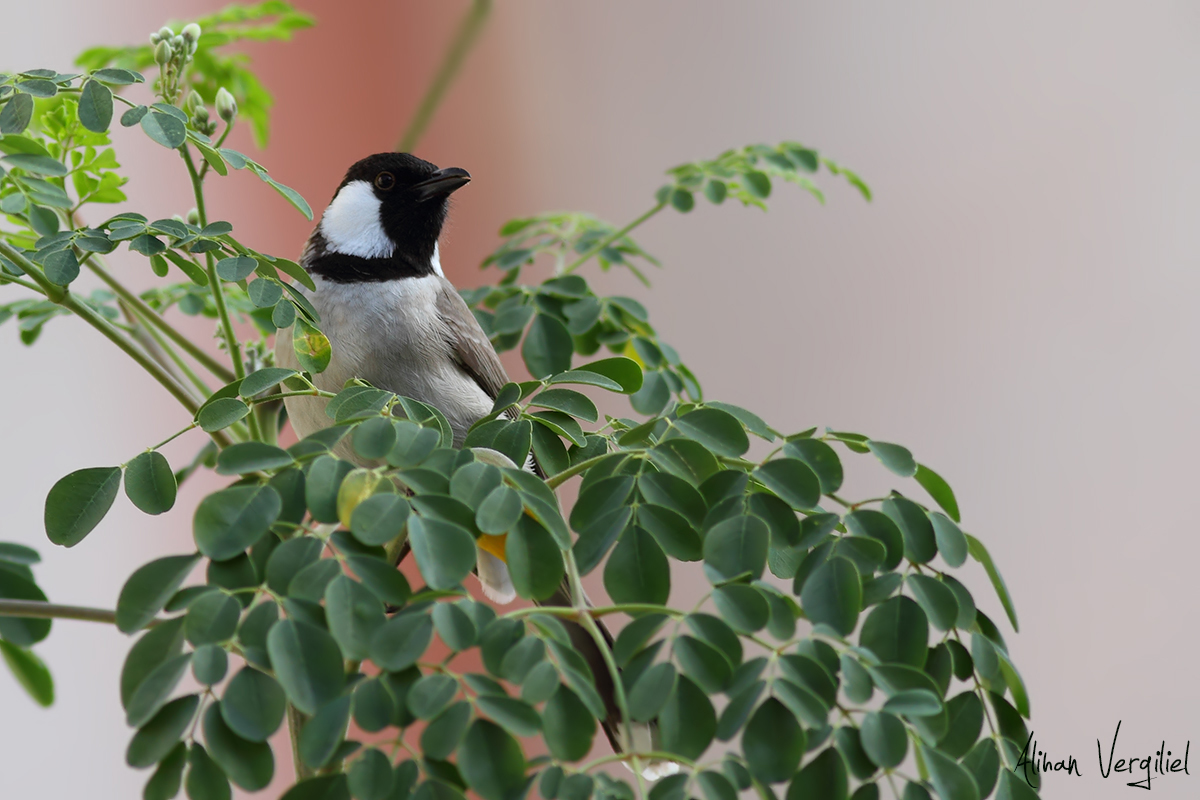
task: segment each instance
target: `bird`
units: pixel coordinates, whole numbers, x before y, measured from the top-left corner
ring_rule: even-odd
[[[472,424],[489,413],[508,376],[494,348],[464,300],[443,273],[438,242],[448,214],[450,195],[470,182],[470,173],[460,168],[441,168],[412,154],[388,152],[368,156],[351,165],[303,248],[299,263],[315,282],[315,291],[300,287],[319,314],[321,329],[331,343],[332,355],[326,370],[311,377],[318,388],[337,393],[352,377],[438,408],[449,421],[455,447],[461,447]],[[611,675],[597,643],[583,626],[573,622],[566,625],[573,645],[590,666],[608,712],[601,725],[614,748],[620,750],[619,714]],[[477,575],[486,598],[502,605],[517,597],[500,549],[477,548]],[[326,398],[312,396],[286,397],[286,410],[296,435],[303,438],[333,423],[325,413]],[[282,330],[277,337],[276,364],[299,370],[289,334]],[[632,732],[637,750],[653,749],[657,737],[654,723],[636,723]],[[679,766],[672,761],[654,761],[642,770],[649,779],[676,772]],[[565,584],[544,605],[573,605],[569,588]],[[364,463],[349,447],[337,451],[348,460]],[[532,456],[525,468],[541,472]],[[613,636],[601,625],[609,649]]]

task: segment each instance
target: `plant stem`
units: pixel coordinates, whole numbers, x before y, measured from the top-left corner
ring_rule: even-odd
[[[305,717],[296,707],[289,703],[287,707],[287,717],[289,736],[291,741],[294,766],[297,782],[313,775],[312,771],[306,766],[301,757],[299,747],[299,737],[305,721]]]
[[[127,316],[134,320],[144,323],[139,326],[154,343],[158,349],[165,353],[172,363],[191,383],[198,392],[201,400],[209,397],[213,392],[195,372],[191,367],[165,339],[160,332],[130,305],[121,300],[121,305]]]
[[[412,152],[422,136],[484,26],[492,6],[491,0],[473,0],[446,52],[442,62],[404,133],[397,144],[397,152]]]
[[[116,624],[116,613],[111,610],[87,607],[55,604],[40,601],[0,599],[0,617],[15,617],[49,619],[67,619]],[[155,625],[158,621],[152,621],[147,627]]]
[[[614,453],[610,452],[586,460],[575,465],[557,474],[546,479],[545,483],[552,490],[561,485],[569,479],[585,471]],[[638,455],[637,451],[630,451],[630,455]]]
[[[231,383],[237,377],[227,368],[193,342],[181,332],[165,320],[162,315],[122,284],[108,271],[89,256],[83,262],[122,299],[135,309],[145,321],[156,328],[224,383]]]
[[[226,304],[222,285],[216,272],[215,261],[211,250],[205,253],[207,272],[211,291],[217,310],[226,347],[233,363],[235,379],[240,380],[245,377],[245,370],[240,347]],[[189,150],[186,144],[179,149],[190,175],[197,207],[198,223],[201,228],[207,226],[207,220],[202,181],[199,176]],[[252,414],[246,417],[251,439],[262,440],[257,418]]]
[[[661,211],[666,207],[666,203],[659,203],[621,229],[600,241],[577,259],[562,270],[560,275],[568,275],[606,247],[617,241]]]

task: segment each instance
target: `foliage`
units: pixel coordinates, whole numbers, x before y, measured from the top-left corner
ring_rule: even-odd
[[[318,316],[294,283],[313,286],[297,263],[255,250],[204,212],[204,179],[249,168],[311,219],[307,203],[250,158],[221,146],[239,108],[264,138],[269,99],[238,56],[217,56],[212,48],[240,40],[285,38],[310,22],[281,2],[267,2],[156,33],[154,47],[89,49],[78,75],[36,70],[0,77],[0,268],[0,279],[35,295],[0,307],[0,322],[14,316],[26,344],[57,314],[76,314],[142,365],[192,414],[193,422],[166,441],[198,428],[209,436],[192,463],[174,470],[155,445],[119,465],[81,469],[59,480],[47,496],[45,522],[49,540],[69,548],[97,530],[121,491],[143,513],[172,509],[179,484],[202,467],[232,480],[200,502],[192,521],[196,551],[153,560],[128,577],[110,621],[136,638],[121,672],[120,697],[133,734],[126,760],[152,772],[145,797],[218,798],[266,787],[277,767],[268,739],[288,720],[298,781],[285,798],[335,797],[514,800],[536,790],[545,798],[729,799],[752,787],[763,797],[877,798],[881,783],[897,795],[970,800],[1021,789],[1009,771],[1026,736],[1029,698],[1002,634],[955,572],[970,558],[982,564],[1015,630],[1013,603],[983,543],[962,531],[952,488],[905,447],[856,433],[814,429],[784,434],[749,410],[707,398],[675,349],[658,337],[643,306],[630,298],[597,296],[579,268],[624,266],[641,279],[657,262],[628,236],[633,229],[667,208],[689,212],[696,195],[765,208],[774,181],[796,184],[823,200],[813,177],[822,166],[871,196],[860,178],[804,145],[750,146],[673,168],[649,211],[621,229],[583,213],[544,214],[511,221],[485,265],[504,271],[498,285],[463,293],[498,351],[519,348],[532,379],[508,384],[459,450],[439,409],[353,380],[334,395],[312,383],[331,356]],[[118,120],[182,155],[198,206],[186,220],[125,213],[85,226],[89,206],[123,200],[123,178],[108,138],[115,100],[129,107]],[[607,657],[628,746],[631,722],[655,721],[659,737],[651,746],[588,759],[606,703],[563,623],[578,622],[608,652],[597,619],[627,618]],[[51,674],[32,651],[52,623],[0,609],[0,655],[35,701],[53,702]],[[478,545],[505,556],[518,596],[544,605],[501,611],[467,596]],[[328,396],[331,427],[286,448],[279,444],[281,398],[294,395]],[[46,603],[30,569],[39,557],[29,548],[0,542],[0,599]],[[859,455],[906,481],[886,496],[853,501],[840,496],[845,473]],[[170,307],[214,318],[231,367],[207,356],[162,317]],[[160,278],[185,277],[137,296],[112,276],[104,259],[124,243]],[[708,585],[702,603],[689,610],[672,605],[672,562],[696,562]],[[619,760],[637,768],[665,759],[683,767],[650,787],[598,768]],[[301,371],[273,366],[267,339],[290,328]],[[153,62],[162,67],[152,100],[135,104],[109,87],[138,87]],[[589,609],[582,597],[581,578],[599,569],[612,605]],[[109,287],[85,299],[67,291],[86,266]],[[413,587],[393,565],[407,540],[424,584]],[[578,476],[579,498],[565,515],[554,489]],[[553,274],[539,283],[521,283],[524,270],[544,257]],[[602,392],[628,396],[633,416],[601,414],[613,401]],[[527,758],[521,739],[543,738],[549,755]],[[566,578],[572,603],[546,604]],[[466,653],[480,654],[482,671],[455,664]],[[519,469],[533,453],[547,478]],[[202,691],[178,693],[189,669]],[[218,140],[206,102],[226,124]]]

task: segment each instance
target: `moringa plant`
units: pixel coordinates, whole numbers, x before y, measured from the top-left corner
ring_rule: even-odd
[[[223,145],[239,119],[266,143],[270,96],[228,44],[286,38],[312,21],[277,0],[160,28],[145,46],[89,49],[71,73],[39,68],[0,76],[0,322],[11,319],[28,346],[53,317],[73,313],[149,373],[183,409],[181,428],[116,465],[82,468],[57,481],[45,499],[45,529],[51,543],[70,548],[88,535],[117,536],[101,524],[120,493],[147,515],[172,509],[178,485],[203,468],[230,480],[200,502],[191,521],[195,550],[147,562],[128,578],[112,611],[51,604],[35,581],[36,551],[0,542],[0,655],[34,700],[48,706],[55,695],[50,670],[33,651],[57,618],[107,621],[134,638],[117,686],[132,734],[126,761],[150,772],[144,797],[212,800],[267,787],[281,758],[296,770],[287,799],[514,800],[536,793],[546,800],[734,800],[742,791],[788,799],[1036,797],[1011,769],[1028,734],[1029,698],[1000,631],[956,573],[970,558],[981,563],[1014,630],[1018,624],[1009,594],[984,545],[960,528],[960,512],[950,485],[903,446],[843,430],[780,431],[751,411],[706,397],[677,350],[659,337],[640,302],[593,292],[585,272],[623,268],[641,281],[658,263],[629,234],[660,213],[689,212],[698,200],[765,207],[774,187],[789,182],[824,200],[815,178],[824,171],[871,193],[855,174],[798,142],[744,147],[672,169],[647,212],[621,228],[584,213],[543,214],[509,221],[484,266],[500,276],[494,285],[462,292],[498,351],[518,348],[531,379],[507,384],[458,450],[440,409],[354,380],[333,394],[313,383],[332,355],[321,321],[298,286],[314,286],[297,262],[256,249],[254,233],[209,213],[204,186],[234,170],[250,170],[311,220],[310,205],[254,159]],[[125,200],[125,181],[108,134],[113,123],[143,130],[147,146],[176,150],[196,206],[185,218],[102,208]],[[505,558],[519,597],[544,602],[567,580],[571,604],[495,608],[470,596],[477,546]],[[326,396],[331,427],[285,447],[283,397]],[[483,20],[489,4],[476,2],[418,118],[418,135]],[[844,498],[844,466],[888,469],[899,487],[884,497]],[[691,609],[672,603],[672,562],[687,562],[706,591]],[[604,650],[607,674],[595,675],[573,647],[563,622],[580,624]],[[176,313],[213,319],[222,348],[216,356],[172,323]],[[613,750],[595,740],[608,711],[598,685],[612,685],[618,718]],[[197,442],[194,460],[172,466],[158,448],[183,435]],[[161,280],[145,293],[128,289],[117,273],[146,266]],[[288,335],[302,370],[273,365],[271,338]],[[583,596],[582,579],[600,570],[609,601],[593,608]],[[630,735],[631,722],[656,722],[659,740],[642,747]],[[679,764],[679,773],[651,782],[641,777],[648,762]],[[421,581],[411,585],[395,562],[410,549]],[[86,269],[107,287],[84,295],[72,287]],[[292,748],[277,754],[267,740],[287,722]],[[555,490],[576,480],[579,497],[565,511]],[[547,477],[520,469],[532,452]],[[620,631],[610,644],[597,623],[602,619]]]

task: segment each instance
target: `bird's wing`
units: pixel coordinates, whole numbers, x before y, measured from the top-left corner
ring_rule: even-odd
[[[470,375],[491,398],[495,399],[500,390],[508,381],[507,375],[494,348],[466,303],[450,283],[443,279],[441,289],[438,293],[436,305],[438,314],[446,326],[454,358],[461,368]]]

